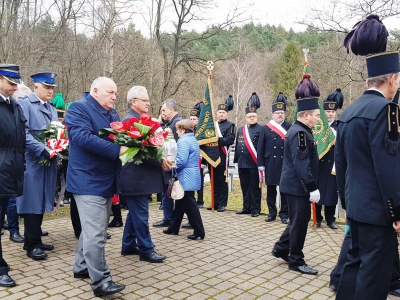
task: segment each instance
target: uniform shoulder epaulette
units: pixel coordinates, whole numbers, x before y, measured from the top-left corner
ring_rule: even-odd
[[[388,124],[388,131],[385,137],[384,146],[385,144],[385,150],[391,155],[395,155],[399,154],[400,150],[399,129],[399,108],[397,105],[393,104],[389,104],[388,107],[388,118],[387,116]]]
[[[298,145],[300,150],[305,150],[307,148],[306,137],[306,133],[302,131],[300,131],[296,134],[298,134]]]

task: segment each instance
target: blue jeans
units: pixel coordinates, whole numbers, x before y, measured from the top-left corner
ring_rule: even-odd
[[[144,255],[152,253],[154,250],[154,245],[151,239],[149,228],[148,220],[149,216],[148,207],[148,201],[149,195],[140,195],[136,196],[125,196],[126,202],[129,209],[124,229],[122,241],[122,251],[132,251],[137,245],[139,248],[140,254]]]
[[[20,234],[19,233],[19,227],[17,209],[16,202],[16,198],[14,197],[10,198],[9,199],[7,210],[7,214],[8,230],[10,233],[10,235],[16,233]]]
[[[163,221],[166,222],[171,222],[173,213],[174,205],[173,199],[167,197],[167,193],[163,191],[162,196],[162,203],[164,216]]]

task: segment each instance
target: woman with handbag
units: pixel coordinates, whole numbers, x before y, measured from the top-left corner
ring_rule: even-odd
[[[175,201],[175,206],[170,227],[162,232],[164,233],[178,235],[184,213],[186,213],[191,225],[194,230],[193,234],[186,237],[189,239],[196,240],[197,238],[204,239],[205,233],[200,213],[194,196],[194,192],[200,189],[200,173],[198,159],[200,155],[200,151],[198,143],[194,135],[194,124],[188,119],[184,119],[176,123],[177,132],[179,139],[177,143],[178,149],[176,159],[176,169],[178,180],[182,185],[184,192],[183,198]]]

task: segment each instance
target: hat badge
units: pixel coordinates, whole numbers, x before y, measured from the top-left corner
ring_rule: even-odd
[[[335,103],[329,103],[328,106],[330,109],[334,109],[335,107]]]
[[[283,103],[277,103],[276,106],[277,108],[282,109],[283,109],[284,106]]]

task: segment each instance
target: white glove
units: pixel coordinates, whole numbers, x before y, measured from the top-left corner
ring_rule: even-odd
[[[320,199],[320,192],[317,188],[317,190],[310,192],[310,201],[313,202],[318,203]]]
[[[238,169],[238,163],[235,163],[234,166],[237,171]]]
[[[263,166],[259,166],[258,169],[260,171],[264,171],[265,169],[265,167]]]

